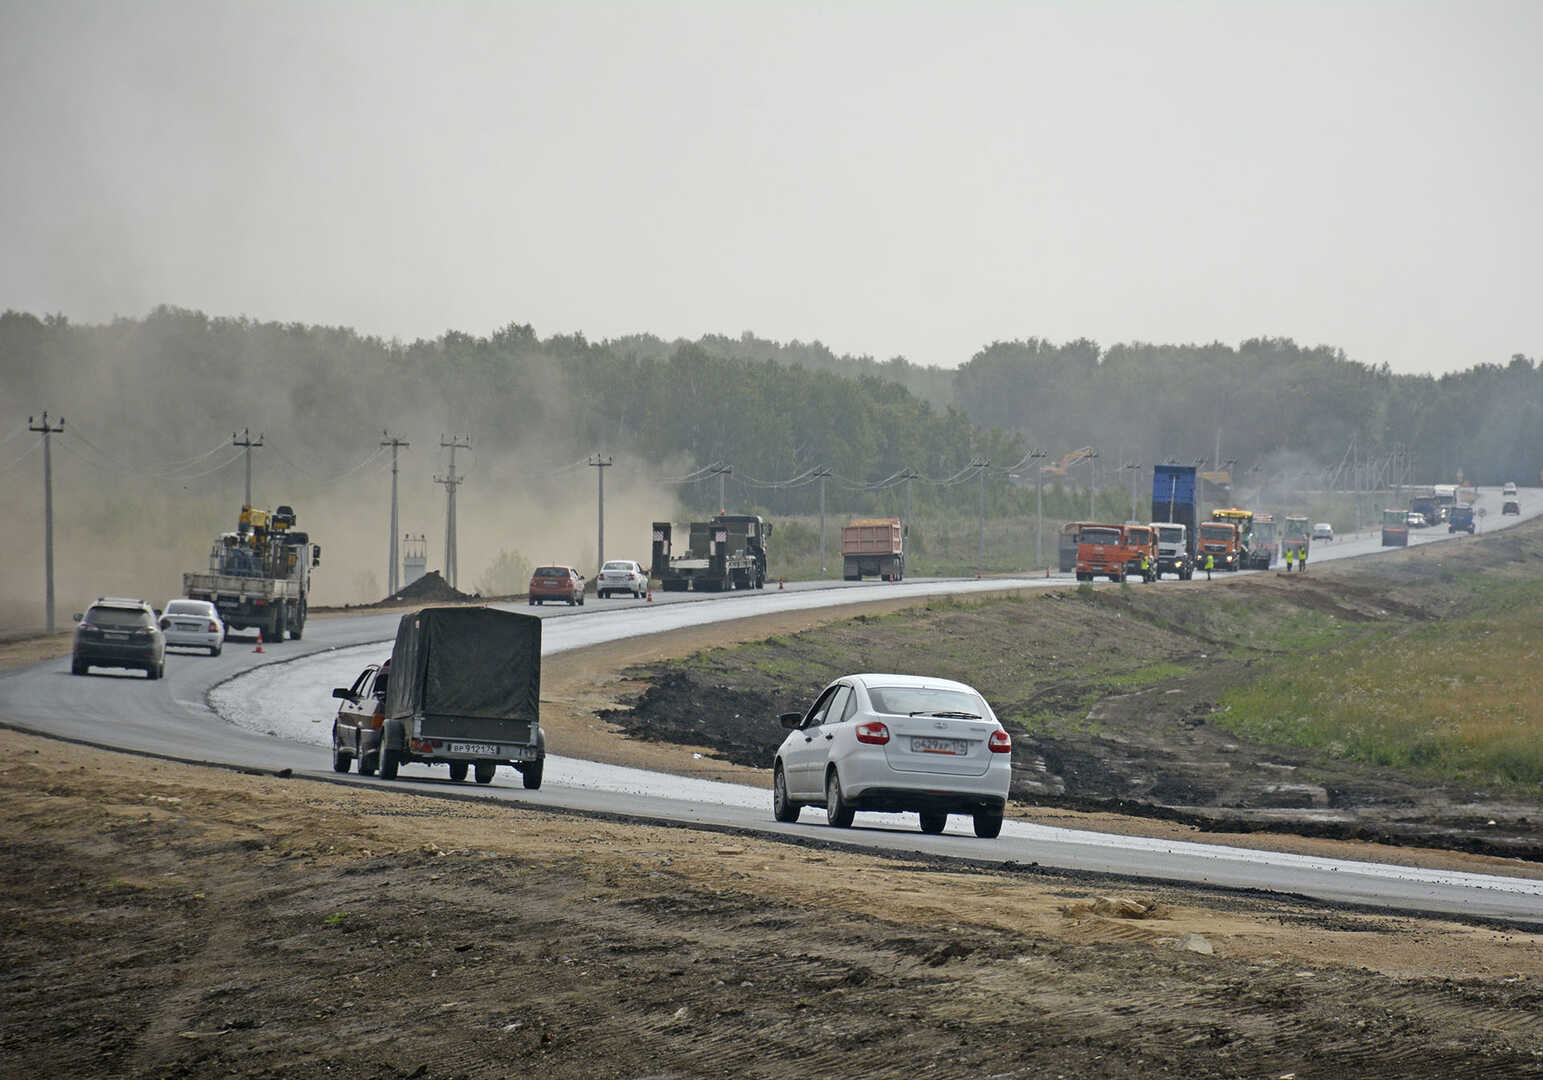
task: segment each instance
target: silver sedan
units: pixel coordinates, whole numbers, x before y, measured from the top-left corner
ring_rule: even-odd
[[[858,811],[918,812],[923,833],[942,833],[950,813],[970,814],[976,836],[994,839],[1000,832],[1011,779],[1011,739],[979,692],[964,683],[915,675],[855,674],[831,682],[806,713],[782,713],[781,724],[789,731],[773,761],[773,810],[777,821],[796,822],[803,805],[824,806],[829,824],[848,828]]]
[[[162,612],[160,623],[166,646],[207,649],[212,657],[220,655],[227,631],[214,604],[208,601],[185,598],[168,600]]]

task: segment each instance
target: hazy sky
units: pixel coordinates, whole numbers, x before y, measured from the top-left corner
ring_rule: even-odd
[[[166,303],[222,314],[333,324],[405,339],[528,321],[541,333],[697,335],[710,332],[821,340],[836,350],[953,366],[991,340],[1031,336],[1172,342],[1286,335],[1402,371],[1444,371],[1543,350],[1543,69],[1543,3],[728,3],[65,3],[0,1],[0,306],[96,321]]]

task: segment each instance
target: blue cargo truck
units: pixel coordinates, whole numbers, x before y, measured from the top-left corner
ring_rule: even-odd
[[[1196,567],[1196,543],[1198,510],[1197,487],[1197,470],[1195,466],[1167,465],[1154,465],[1151,524],[1156,528],[1158,543],[1157,574],[1174,573],[1182,580],[1190,580]]]

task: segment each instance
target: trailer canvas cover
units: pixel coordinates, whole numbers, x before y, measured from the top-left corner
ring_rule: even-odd
[[[402,616],[393,650],[386,706],[387,716],[403,720],[417,713],[434,716],[538,721],[541,647],[541,618],[490,608],[425,608]]]

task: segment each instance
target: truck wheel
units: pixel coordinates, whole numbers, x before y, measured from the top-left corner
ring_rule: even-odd
[[[475,781],[479,784],[489,784],[493,780],[496,768],[496,762],[479,761],[475,763]]]
[[[296,623],[289,628],[289,635],[292,640],[301,640],[303,631],[304,619],[304,615],[298,617]]]
[[[384,780],[392,780],[397,779],[400,762],[397,751],[383,741],[379,753],[379,777]]]
[[[285,639],[285,635],[287,628],[287,611],[285,607],[281,605],[276,614],[274,620],[274,631],[273,640],[276,642],[281,642]]]
[[[530,790],[536,790],[540,788],[542,782],[544,767],[544,755],[535,761],[527,764],[521,769],[523,788]]]
[[[581,593],[577,600],[578,606],[584,606],[585,601],[585,597]]]
[[[88,665],[78,660],[72,660],[71,669],[72,675],[83,676],[88,673]]]
[[[449,765],[449,771],[450,779],[455,782],[464,782],[468,774],[469,763],[465,761],[452,761]]]
[[[376,773],[378,766],[378,752],[374,755],[361,754],[358,759],[357,766],[358,774],[362,776],[371,776]]]

